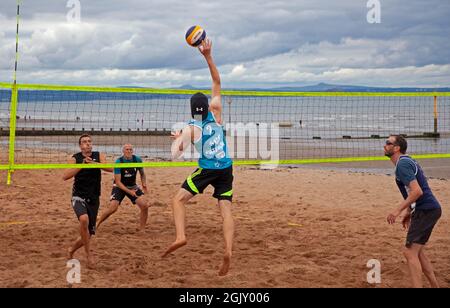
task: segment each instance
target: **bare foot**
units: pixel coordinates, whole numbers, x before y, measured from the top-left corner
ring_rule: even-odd
[[[187,241],[185,240],[180,240],[182,241],[177,241],[172,244],[166,251],[162,256],[163,258],[165,257],[176,250],[183,246],[187,244]]]
[[[66,254],[67,260],[72,260],[73,258],[74,252],[72,248],[73,247],[69,247],[67,250],[67,256]]]
[[[223,276],[227,275],[228,272],[230,267],[231,259],[231,255],[227,254],[225,254],[221,268],[219,272],[219,276]]]
[[[92,256],[88,256],[87,261],[87,265],[88,269],[95,269],[95,262]]]

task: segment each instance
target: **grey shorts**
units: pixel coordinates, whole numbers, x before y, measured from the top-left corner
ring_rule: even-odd
[[[137,199],[145,194],[144,193],[138,186],[131,187],[128,187],[129,189],[136,190],[136,195],[137,197],[132,196],[126,193],[118,187],[114,186],[111,193],[110,201],[114,200],[119,202],[119,204],[121,204],[124,198],[128,197],[133,204],[136,204]]]
[[[83,215],[88,215],[89,221],[89,232],[91,235],[95,235],[96,229],[96,222],[100,204],[99,198],[84,198],[76,196],[72,196],[72,206],[76,215],[78,219]]]
[[[411,220],[411,224],[408,231],[406,242],[406,247],[409,248],[414,244],[425,245],[429,240],[431,236],[433,230],[436,224],[440,218],[442,213],[441,207],[437,209],[427,210],[415,210],[412,215]]]

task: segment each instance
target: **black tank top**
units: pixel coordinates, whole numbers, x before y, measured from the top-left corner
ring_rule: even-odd
[[[72,194],[79,197],[86,198],[98,198],[101,193],[101,169],[82,169],[75,177]],[[84,160],[84,157],[81,152],[73,155],[76,160],[76,164],[82,164]],[[100,152],[92,152],[90,157],[97,162],[100,162]]]

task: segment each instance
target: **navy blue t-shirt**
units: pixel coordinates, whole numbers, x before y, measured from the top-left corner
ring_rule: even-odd
[[[398,186],[400,191],[406,200],[408,196],[408,185],[416,179],[424,194],[416,201],[416,210],[424,210],[437,209],[441,207],[439,203],[433,194],[429,186],[426,178],[422,169],[418,163],[410,157],[405,155],[400,157],[395,170],[396,178],[396,182]]]

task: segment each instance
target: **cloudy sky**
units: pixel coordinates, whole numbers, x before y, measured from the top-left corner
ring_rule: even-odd
[[[18,82],[25,83],[72,84],[81,85],[128,85],[152,87],[177,87],[183,85],[208,86],[210,82],[205,62],[196,49],[187,45],[184,39],[185,32],[191,25],[198,24],[205,28],[213,43],[213,53],[221,73],[224,87],[241,87],[303,86],[323,82],[328,83],[379,86],[450,86],[450,0],[381,0],[381,24],[371,24],[367,22],[368,0],[247,0],[208,1],[192,0],[81,0],[81,22],[68,21],[67,15],[72,9],[67,7],[69,0],[22,0],[20,55]],[[11,82],[14,63],[16,0],[0,0],[0,81]]]

